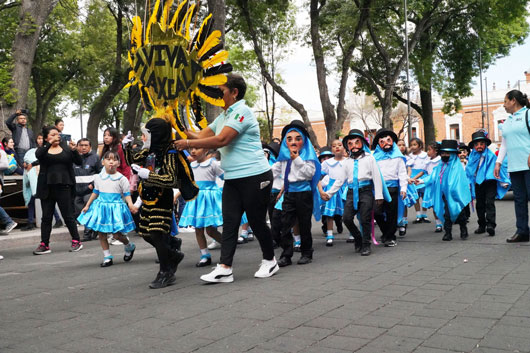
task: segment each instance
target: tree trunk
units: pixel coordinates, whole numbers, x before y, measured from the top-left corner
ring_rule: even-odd
[[[434,121],[433,117],[432,100],[432,91],[430,87],[420,87],[420,95],[422,110],[422,116],[424,127],[425,145],[433,143],[436,141]]]
[[[123,50],[123,15],[122,10],[123,4],[121,0],[117,0],[117,13],[115,17],[117,29],[116,32],[116,55],[113,76],[111,83],[99,98],[97,98],[90,111],[89,118],[87,124],[87,137],[91,142],[92,146],[98,146],[98,131],[101,119],[101,118],[113,100],[128,81],[128,73],[129,69],[123,70],[121,66]]]
[[[7,106],[5,112],[6,116],[12,115],[17,108],[26,108],[31,71],[40,33],[43,25],[51,12],[58,2],[58,0],[22,0],[21,3],[18,29],[13,44],[13,57],[14,63],[12,80],[13,80],[12,88],[16,93],[16,103],[12,106]]]
[[[131,86],[128,93],[129,93],[127,105],[123,117],[123,132],[126,133],[129,131],[136,137],[140,129],[136,123],[137,111],[139,103],[141,98],[139,90],[137,86]]]
[[[222,32],[221,40],[224,41],[225,35],[226,11],[225,0],[208,0],[208,11],[212,14],[212,18],[214,21],[213,30],[218,30]],[[208,122],[212,122],[222,111],[221,107],[216,106],[206,103],[206,113],[205,115]]]

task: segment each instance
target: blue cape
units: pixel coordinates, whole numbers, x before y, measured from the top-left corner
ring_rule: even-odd
[[[426,201],[430,202],[437,217],[444,223],[444,218],[445,210],[442,195],[446,198],[450,215],[450,219],[455,222],[462,209],[471,202],[471,193],[468,180],[466,174],[460,161],[456,154],[452,153],[447,163],[442,162],[433,169],[432,173],[425,178],[426,190],[430,190],[429,198],[425,197],[427,200],[423,202],[423,207],[427,208],[430,204],[426,204]]]
[[[466,174],[469,180],[471,187],[472,198],[476,199],[475,188],[475,184],[481,184],[486,180],[497,180],[497,190],[496,199],[502,199],[505,195],[512,184],[507,171],[507,158],[505,158],[501,166],[500,175],[500,180],[496,179],[493,173],[497,157],[492,151],[486,148],[484,152],[480,153],[473,149],[469,156],[468,163],[466,167]],[[481,166],[477,169],[482,154],[485,154],[485,159]],[[500,185],[504,183],[508,184],[507,189]]]
[[[320,195],[317,186],[321,176],[321,164],[316,154],[315,150],[307,136],[298,129],[292,128],[286,132],[286,136],[290,131],[297,131],[302,137],[304,141],[302,149],[300,152],[300,157],[305,161],[313,161],[316,169],[311,181],[311,188],[313,195],[313,214],[316,220],[319,221],[321,217],[320,204]],[[277,161],[286,161],[291,159],[290,153],[285,137],[282,141]]]
[[[398,158],[402,158],[406,164],[406,158],[401,152],[398,147],[396,143],[394,143],[392,148],[389,152],[385,152],[378,144],[373,155],[376,160],[378,161],[388,159]]]

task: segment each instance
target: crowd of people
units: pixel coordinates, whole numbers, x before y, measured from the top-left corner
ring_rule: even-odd
[[[408,229],[408,208],[416,211],[414,223],[431,223],[427,211],[432,208],[434,232],[443,234],[442,241],[453,240],[453,223],[459,226],[461,240],[469,239],[467,224],[472,208],[477,214],[478,224],[474,234],[496,235],[495,199],[502,199],[510,187],[514,194],[517,231],[507,243],[529,241],[528,206],[530,195],[530,127],[528,116],[528,97],[515,89],[506,95],[504,106],[510,116],[501,127],[503,139],[497,156],[489,147],[491,142],[485,130],[474,132],[468,145],[447,139],[426,146],[416,137],[407,143],[389,129],[379,129],[370,143],[362,131],[355,129],[317,152],[310,141],[308,132],[303,122],[295,120],[283,128],[280,139],[267,144],[261,142],[258,122],[244,100],[247,85],[240,75],[230,74],[222,87],[224,110],[214,122],[199,132],[185,131],[186,139],[172,140],[169,116],[151,118],[142,129],[142,144],[138,147],[130,134],[123,137],[112,127],[104,131],[104,146],[99,155],[85,138],[75,143],[62,132],[64,122],[58,121],[36,136],[27,126],[27,112],[18,111],[6,122],[13,135],[4,139],[0,157],[0,171],[24,174],[24,197],[29,210],[26,231],[35,227],[35,198],[40,199],[42,208],[41,242],[33,254],[49,254],[53,216],[62,224],[56,209],[57,205],[72,238],[70,251],[77,252],[83,248],[82,242],[99,238],[103,253],[102,267],[113,266],[113,258],[108,241],[123,243],[125,263],[132,260],[136,246],[126,235],[134,230],[155,248],[160,268],[150,288],[163,288],[176,282],[175,272],[183,257],[178,229],[189,228],[194,230],[200,253],[196,267],[209,266],[213,262],[209,250],[220,246],[220,260],[215,269],[199,278],[207,282],[234,282],[233,261],[237,245],[256,237],[261,249],[261,262],[255,274],[257,278],[271,277],[282,267],[290,266],[295,252],[301,253],[296,264],[303,265],[313,262],[312,220],[321,221],[326,247],[335,246],[335,231],[342,234],[344,224],[349,233],[347,240],[361,256],[370,256],[375,245],[393,248]],[[18,226],[0,207],[0,222],[5,225],[5,233]],[[77,223],[84,225],[83,239],[78,234]],[[382,236],[376,237],[374,224],[379,227]]]

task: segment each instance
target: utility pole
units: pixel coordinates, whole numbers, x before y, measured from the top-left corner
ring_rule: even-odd
[[[82,107],[81,90],[80,86],[79,88],[78,86],[79,100],[79,108],[80,126],[81,138],[83,138],[83,124]]]
[[[404,19],[405,41],[406,67],[406,77],[407,83],[406,81],[407,103],[407,115],[408,125],[407,130],[408,140],[410,141],[412,137],[411,115],[410,92],[409,69],[409,55],[408,38],[407,19],[408,21],[407,6],[407,0],[404,0],[404,13],[405,21]]]
[[[485,113],[484,112],[483,95],[483,91],[482,74],[482,66],[481,47],[480,37],[477,32],[477,34],[479,41],[479,60],[480,80],[480,86],[481,106],[481,113],[482,123],[482,127],[483,129],[485,125],[484,122],[484,117]]]
[[[485,85],[486,103],[486,111],[487,127],[488,135],[490,132],[490,127],[489,110],[488,94],[488,90],[487,77],[485,79]]]

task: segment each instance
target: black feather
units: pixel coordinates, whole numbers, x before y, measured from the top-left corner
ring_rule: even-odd
[[[176,32],[179,30],[187,12],[187,5],[188,0],[184,0],[184,4],[180,11],[178,15],[177,20],[175,23],[175,28],[174,28]]]
[[[212,30],[214,21],[213,17],[210,17],[207,21],[207,22],[202,25],[203,31],[202,29],[201,35],[198,40],[197,46],[200,50],[206,40],[210,34]]]
[[[201,62],[209,58],[210,56],[223,49],[223,43],[220,43],[213,47],[204,54],[199,58],[199,62]]]
[[[230,63],[226,63],[224,64],[218,65],[208,69],[204,71],[203,77],[207,77],[216,75],[228,73],[233,71],[233,67]]]
[[[200,84],[199,83],[198,87],[201,92],[212,98],[217,99],[223,98],[223,93],[219,88],[207,86]]]

